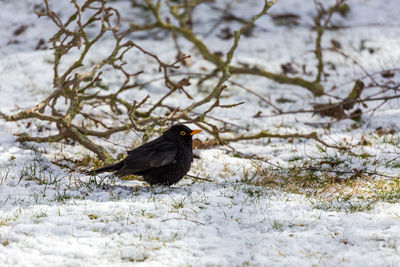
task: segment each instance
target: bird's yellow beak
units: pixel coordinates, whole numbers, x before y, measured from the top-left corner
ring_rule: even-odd
[[[193,130],[190,134],[192,136],[201,132],[203,131],[200,129],[195,129],[197,130]]]

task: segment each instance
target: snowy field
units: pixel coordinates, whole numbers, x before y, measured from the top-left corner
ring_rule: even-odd
[[[366,112],[382,102],[369,102],[360,122],[345,120],[333,123],[328,130],[315,124],[331,120],[307,113],[273,116],[272,108],[241,88],[228,84],[226,104],[242,101],[247,103],[236,108],[212,113],[238,126],[239,131],[254,133],[264,129],[274,133],[308,133],[316,131],[326,143],[352,145],[352,154],[322,148],[313,140],[299,140],[263,139],[232,144],[239,151],[268,159],[269,163],[245,159],[228,153],[229,149],[221,147],[199,150],[190,173],[212,181],[185,179],[172,187],[150,187],[141,181],[131,180],[125,181],[110,177],[93,178],[58,167],[52,163],[64,155],[78,159],[89,153],[81,147],[62,144],[21,144],[15,141],[15,133],[36,131],[25,122],[11,123],[0,119],[0,266],[311,266],[400,266],[400,157],[399,153],[400,139],[400,102],[397,98],[387,102],[374,112]],[[361,78],[368,85],[365,70],[381,83],[388,82],[379,73],[390,68],[395,75],[389,80],[400,83],[400,4],[398,0],[350,0],[350,13],[346,17],[336,16],[332,19],[341,29],[326,32],[322,44],[329,48],[333,39],[339,42],[350,59],[328,51],[324,55],[327,66],[328,77],[322,79],[322,84],[330,94],[345,97],[351,89],[355,80]],[[57,30],[47,19],[38,19],[33,12],[40,0],[1,0],[0,8],[0,111],[9,115],[34,105],[52,91],[52,51],[36,49],[41,39],[47,40]],[[241,40],[234,62],[255,65],[276,73],[281,73],[281,65],[290,62],[301,71],[302,64],[315,73],[316,60],[313,54],[315,33],[309,27],[316,12],[313,0],[281,0],[270,10],[271,14],[296,13],[299,17],[297,26],[276,26],[270,15],[260,19],[251,37]],[[299,87],[278,84],[257,76],[241,76],[231,78],[286,110],[310,109],[312,103],[328,101],[327,97],[315,98],[307,91]],[[323,173],[315,173],[317,182],[300,184],[295,174],[284,172],[293,166],[309,166],[328,167],[334,160],[336,170],[348,171],[359,170],[384,174],[361,178],[343,175],[339,178],[352,182],[329,183],[318,180]],[[204,7],[195,11],[201,26],[197,32],[216,51],[226,52],[233,41],[219,38],[214,34],[207,34],[219,18],[217,11]],[[135,133],[114,136],[111,143],[104,141],[104,147],[116,155],[141,142]],[[137,42],[169,61],[175,58],[174,43],[142,39]],[[155,62],[137,52],[129,56],[135,66],[146,71],[140,77],[144,82],[159,74]],[[238,1],[233,2],[232,10],[247,19],[262,8],[262,0]],[[183,70],[192,73],[211,67],[190,44],[182,40],[183,49],[192,55],[193,64]],[[155,100],[166,92],[161,80],[129,98],[141,99],[150,92]],[[71,8],[69,1],[52,0],[49,4],[64,18]],[[110,49],[109,40],[103,40],[91,58],[94,62]],[[111,3],[123,12],[123,18],[130,18],[130,1],[119,1]],[[168,104],[185,106],[190,102],[182,93],[169,100]],[[105,82],[112,86],[120,78],[105,74]],[[202,95],[193,84],[188,90],[196,97]],[[203,86],[211,88],[216,80],[209,80]],[[370,95],[376,92],[377,88],[369,88],[365,94]],[[282,179],[279,172],[272,171],[277,166],[282,167]],[[223,7],[227,1],[216,1],[217,6]],[[253,118],[259,112],[266,117]],[[204,141],[208,135],[202,134],[200,138]],[[364,69],[353,63],[354,58]],[[241,25],[233,23],[231,27],[236,28]],[[305,179],[300,173],[298,179]]]

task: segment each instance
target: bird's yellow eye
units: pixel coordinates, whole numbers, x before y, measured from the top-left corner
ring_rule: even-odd
[[[181,131],[180,134],[182,136],[186,135],[186,132],[185,131]]]

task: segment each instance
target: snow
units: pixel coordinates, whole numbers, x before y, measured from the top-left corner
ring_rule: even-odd
[[[400,240],[400,204],[381,200],[366,208],[370,199],[346,201],[337,194],[322,196],[290,193],[281,188],[246,181],[246,175],[255,171],[255,162],[234,156],[221,147],[198,151],[201,159],[195,159],[190,173],[213,180],[211,182],[185,179],[172,187],[150,187],[141,181],[122,181],[112,177],[100,177],[95,181],[79,173],[69,172],[50,163],[61,153],[73,158],[79,158],[86,153],[81,147],[56,144],[22,145],[15,141],[14,133],[36,131],[26,127],[26,122],[8,123],[0,120],[0,266],[7,266],[255,266],[399,266],[400,258],[397,245]],[[224,104],[246,101],[244,105],[229,110],[221,109],[212,114],[240,126],[240,132],[255,133],[262,129],[277,133],[308,133],[315,131],[328,143],[346,143],[355,145],[353,153],[372,155],[371,160],[330,149],[325,152],[320,151],[313,140],[296,140],[292,142],[277,139],[242,142],[232,145],[239,151],[268,158],[272,164],[287,167],[296,165],[296,158],[316,163],[333,158],[340,160],[339,170],[362,169],[399,177],[399,99],[389,101],[373,114],[365,112],[361,126],[352,130],[354,122],[349,120],[334,123],[328,131],[309,124],[328,120],[306,113],[273,117],[272,108],[233,84],[225,93]],[[51,50],[34,50],[40,39],[48,39],[55,29],[49,21],[32,13],[39,1],[22,0],[13,1],[0,2],[0,111],[9,114],[34,105],[52,90]],[[351,11],[347,18],[334,17],[335,22],[352,27],[326,32],[323,45],[328,46],[332,38],[342,43],[343,51],[371,73],[398,67],[400,62],[400,26],[397,18],[400,8],[397,0],[386,0],[384,5],[378,0],[349,0]],[[280,0],[271,10],[272,14],[294,12],[300,15],[300,27],[276,27],[269,16],[260,20],[252,38],[243,38],[233,61],[262,67],[278,74],[283,63],[307,64],[307,70],[315,72],[316,62],[312,54],[314,33],[308,27],[315,12],[314,1]],[[232,79],[275,103],[282,96],[297,102],[277,104],[284,110],[310,109],[310,103],[328,101],[326,97],[317,99],[300,87],[277,84],[269,80],[252,76],[240,76]],[[336,70],[329,70],[330,77],[323,79],[323,86],[332,93],[344,97],[351,89],[355,80],[366,75],[352,60],[327,51],[323,58],[336,64]],[[127,54],[128,62],[134,62],[134,68],[146,70],[139,78],[143,83],[159,75],[155,62],[137,52]],[[138,44],[148,47],[165,61],[174,61],[175,53],[172,42],[155,42],[151,40],[138,40]],[[117,155],[139,141],[136,134],[114,136],[112,142],[125,146],[119,146],[103,141],[104,147]],[[207,33],[215,23],[217,13],[204,7],[196,12],[200,27],[196,33]],[[186,71],[199,73],[202,68],[213,69],[188,43],[181,39],[183,50],[192,54],[193,65]],[[167,90],[160,80],[126,97],[144,98],[150,91],[154,102]],[[251,16],[261,7],[262,1],[234,1],[242,17]],[[227,51],[232,41],[220,40],[213,34],[203,38],[216,51]],[[108,53],[111,45],[110,40],[104,40],[89,58],[95,61]],[[70,2],[52,0],[49,4],[64,16],[70,9]],[[184,107],[191,102],[182,94],[177,94],[167,103]],[[111,86],[117,86],[121,79],[110,72],[105,74],[104,82]],[[129,12],[129,1],[115,1],[113,5]],[[364,39],[366,47],[376,49],[373,54],[358,48]],[[17,37],[12,33],[23,24],[27,29]],[[203,83],[202,91],[211,88],[216,80]],[[195,96],[202,96],[194,84],[189,90]],[[357,190],[368,192],[370,184],[361,184]],[[358,146],[364,135],[371,146]],[[382,127],[388,134],[378,135],[377,127]],[[379,91],[371,87],[365,94],[371,95]],[[252,118],[260,110],[266,117]],[[369,102],[369,110],[380,103]],[[380,75],[375,75],[377,81],[386,82]],[[399,82],[399,71],[392,80]],[[217,1],[222,8],[227,1]],[[72,61],[76,53],[66,59]],[[236,22],[231,27],[240,27]]]

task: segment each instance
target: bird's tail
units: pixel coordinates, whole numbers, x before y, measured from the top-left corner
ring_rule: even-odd
[[[113,165],[103,167],[98,169],[92,170],[85,172],[88,175],[95,175],[103,172],[107,172],[120,170],[123,166],[123,161],[122,161],[118,163]]]

